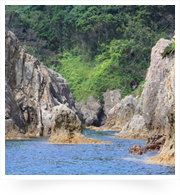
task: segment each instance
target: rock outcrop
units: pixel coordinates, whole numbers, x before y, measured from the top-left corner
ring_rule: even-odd
[[[138,115],[131,116],[133,117],[123,126],[122,130],[118,135],[117,133],[116,138],[120,138],[137,139],[147,139],[150,135],[150,133],[148,129],[147,128],[146,123],[144,119],[141,115],[138,114]]]
[[[145,153],[155,151],[160,151],[158,150],[162,149],[163,146],[165,142],[166,138],[166,136],[160,135],[152,135],[152,136],[148,138],[148,141],[147,139],[144,149],[143,147],[142,149],[140,145],[135,145],[130,148],[129,153],[132,154],[137,155],[141,155]]]
[[[107,121],[105,125],[101,128],[116,130],[122,130],[123,126],[133,117],[135,110],[136,107],[138,103],[137,100],[130,95],[131,96],[126,96],[121,102],[116,104],[108,113]]]
[[[14,34],[10,31],[6,30],[5,35],[5,79],[6,83],[5,104],[5,128],[6,126],[5,135],[6,139],[11,139],[24,138],[30,136],[49,136],[51,132],[52,115],[52,111],[54,106],[62,104],[66,104],[70,108],[76,112],[74,104],[74,100],[70,91],[69,85],[67,84],[65,79],[59,74],[51,70],[46,67],[35,58],[27,53],[25,51]]]
[[[76,103],[76,107],[82,112],[84,121],[86,126],[100,126],[104,124],[106,120],[106,116],[103,111],[102,104],[101,106],[100,100],[96,100],[93,96],[89,96],[86,103],[83,101]]]
[[[10,87],[5,80],[5,106],[6,104],[5,111],[5,131],[6,139],[12,139],[14,138],[19,139],[23,139],[21,138],[27,139],[26,135],[25,137],[26,129],[25,122],[23,116],[19,107],[17,103],[14,98],[12,91]]]
[[[81,113],[77,111],[74,100],[70,91],[69,85],[67,84],[65,79],[59,74],[49,69],[32,56],[26,53],[24,49],[20,45],[18,40],[12,32],[6,30],[6,41],[5,76],[6,91],[5,96],[5,139],[28,139],[32,136],[50,136],[49,143],[111,143],[84,137],[82,133],[82,122],[80,121]],[[95,107],[98,105],[90,105]]]
[[[106,116],[108,115],[108,113],[110,110],[111,109],[118,103],[119,103],[121,99],[121,95],[120,90],[116,89],[114,90],[107,90],[107,91],[103,93],[104,105],[103,109]]]
[[[119,102],[120,102],[121,97],[120,90],[116,89],[114,90],[107,90],[107,91],[103,93],[103,105],[102,103],[99,99],[95,99],[93,96],[89,96],[86,103],[83,101],[79,102],[75,104],[77,109],[79,110],[79,113],[82,113],[84,122],[87,128],[97,129],[101,129],[101,125],[102,126],[106,123],[107,117],[109,110]]]
[[[171,54],[164,57],[162,53],[167,46],[172,42],[164,39],[160,39],[157,43],[152,49],[151,58],[151,64],[148,70],[146,78],[146,82],[138,105],[136,108],[135,114],[131,120],[124,126],[122,131],[119,133],[118,137],[135,138],[146,138],[152,135],[166,135],[166,140],[164,145],[157,156],[153,158],[153,162],[174,164],[175,152],[175,54]]]
[[[62,105],[56,106],[54,107],[52,113],[53,117],[52,132],[50,137],[49,140],[50,143],[63,143],[80,144],[91,143],[89,144],[95,143],[93,144],[106,143],[110,143],[110,142],[98,140],[90,138],[86,138],[82,133],[82,124],[81,122],[75,113],[65,105],[60,104]]]

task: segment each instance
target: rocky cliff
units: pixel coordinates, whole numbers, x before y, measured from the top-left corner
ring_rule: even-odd
[[[62,76],[46,67],[35,58],[27,53],[20,44],[19,41],[14,34],[10,31],[6,30],[5,35],[5,103],[5,139],[19,139],[24,138],[30,136],[46,136],[50,135],[51,131],[52,117],[52,113],[53,107],[59,105],[64,104],[71,109],[76,113],[74,102],[69,86],[66,81]]]
[[[135,110],[135,114],[128,123],[124,126],[122,130],[117,137],[126,138],[147,138],[152,135],[166,135],[166,140],[164,145],[157,156],[153,158],[154,162],[171,164],[174,165],[175,153],[175,54],[173,53],[162,57],[162,53],[167,46],[172,42],[164,39],[160,39],[157,43],[152,49],[151,58],[151,63],[147,73],[145,86],[141,96],[140,101]]]

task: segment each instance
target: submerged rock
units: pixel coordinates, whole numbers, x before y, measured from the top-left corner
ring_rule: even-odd
[[[149,137],[146,143],[144,148],[140,148],[142,147],[139,145],[135,145],[130,148],[129,153],[132,154],[137,155],[141,155],[148,152],[157,151],[161,150],[165,142],[166,138],[166,136],[160,135],[151,135],[153,136]]]
[[[140,145],[135,145],[131,147],[129,151],[130,154],[137,155],[142,155],[143,154],[143,150]]]
[[[56,106],[54,107],[52,113],[53,117],[52,132],[50,137],[49,140],[50,143],[63,143],[80,144],[89,143],[93,144],[104,143],[111,143],[109,142],[103,141],[90,138],[86,138],[82,133],[82,124],[81,122],[75,113],[65,105],[60,104],[62,105]]]

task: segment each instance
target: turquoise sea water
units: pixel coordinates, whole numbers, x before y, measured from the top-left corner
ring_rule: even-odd
[[[155,152],[139,156],[130,155],[129,152],[130,147],[136,144],[140,144],[143,148],[145,144],[146,140],[117,139],[114,136],[119,132],[113,131],[105,131],[97,132],[93,130],[84,130],[83,134],[87,137],[104,140],[113,142],[109,144],[48,144],[48,138],[35,138],[30,141],[6,141],[5,146],[5,174],[8,175],[175,175],[175,167],[171,166],[162,165],[148,164],[146,161],[149,157],[155,155]]]

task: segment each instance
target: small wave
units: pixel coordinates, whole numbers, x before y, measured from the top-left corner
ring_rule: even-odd
[[[146,163],[150,164],[148,163],[149,157],[145,157],[142,159],[143,158],[138,158],[126,157],[122,157],[124,158],[119,158],[116,160],[121,160],[134,161]]]

